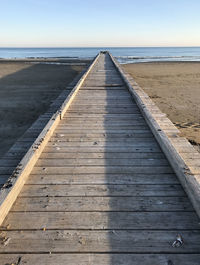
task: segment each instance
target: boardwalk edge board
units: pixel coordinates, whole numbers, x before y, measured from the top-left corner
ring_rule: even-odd
[[[21,160],[17,166],[14,170],[12,174],[7,180],[7,181],[3,186],[0,191],[0,225],[1,225],[9,211],[16,199],[27,179],[39,157],[50,138],[60,121],[72,102],[83,83],[95,64],[101,54],[99,53],[82,76],[78,82],[64,101],[59,108],[50,118],[48,122]]]
[[[122,69],[119,64],[109,52],[109,54],[114,64],[115,65],[138,106],[146,121],[159,144],[161,148],[165,154],[182,185],[189,197],[199,217],[200,217],[200,155],[194,148],[187,140],[187,139],[179,136],[180,131],[174,125],[161,111],[139,85],[135,82],[133,78]]]

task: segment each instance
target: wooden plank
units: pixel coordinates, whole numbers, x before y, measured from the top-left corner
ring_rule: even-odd
[[[52,159],[47,158],[45,159],[39,159],[37,162],[36,166],[39,167],[52,167],[79,166],[106,166],[104,167],[113,166],[164,166],[169,165],[168,161],[164,158],[165,159],[154,159],[150,158],[144,159],[130,159],[125,158],[124,160],[123,158],[117,159],[118,158],[111,159],[113,158],[107,159],[103,159],[99,158],[93,159],[80,158],[74,159],[75,158],[69,159],[71,158],[64,159],[66,158]]]
[[[20,160],[14,159],[10,160],[5,158],[4,159],[0,159],[0,167],[16,167],[19,161]]]
[[[75,117],[73,114],[67,115],[64,116],[62,120],[74,121],[78,122],[81,121],[93,122],[97,121],[99,122],[103,121],[108,122],[108,121],[115,122],[128,122],[134,120],[135,118],[139,118],[141,117],[143,118],[141,114],[139,113],[135,113],[137,114],[134,114],[126,116],[126,115],[117,117],[119,116],[116,114],[112,115],[103,115],[91,116],[90,114],[85,116],[77,114]]]
[[[79,120],[77,119],[73,120],[67,119],[63,119],[61,123],[59,124],[63,124],[76,125],[81,124],[83,123],[89,125],[93,124],[94,125],[111,125],[109,126],[116,125],[131,125],[136,124],[140,122],[143,122],[143,124],[145,123],[143,118],[141,115],[140,117],[138,116],[137,118],[129,120],[103,120],[105,119],[99,120],[87,120],[83,119]]]
[[[92,112],[94,114],[123,114],[121,113],[126,114],[131,114],[138,113],[138,110],[126,109],[121,108],[109,109],[104,110],[100,109],[93,110],[88,108],[89,109],[83,109],[85,108],[77,110],[76,109],[72,110],[74,109],[68,111],[68,113],[77,113],[82,112],[84,114],[88,114]]]
[[[117,140],[112,142],[108,141],[98,142],[100,141],[84,142],[67,142],[63,141],[63,143],[60,139],[60,142],[55,142],[57,143],[51,142],[49,141],[47,145],[47,146],[66,147],[90,147],[95,146],[104,147],[105,149],[105,150],[110,147],[156,147],[159,145],[152,141],[153,140],[147,141],[139,141],[129,142],[117,141]]]
[[[110,153],[110,158],[108,157],[101,158],[96,155],[96,157],[93,157],[85,158],[83,152],[82,155],[82,159],[80,155],[76,156],[75,157],[76,154],[72,155],[69,152],[68,154],[62,153],[62,157],[58,155],[58,156],[53,158],[47,154],[47,158],[40,158],[37,162],[37,166],[56,166],[79,165],[87,165],[106,166],[125,165],[130,166],[128,165],[141,166],[166,165],[169,165],[168,161],[164,158],[147,158],[142,157],[134,158],[129,158],[127,153],[127,157],[123,158],[122,154],[118,154],[122,157],[118,157],[114,154],[111,158],[112,153]],[[13,159],[6,159],[5,162],[4,161],[0,161],[4,163],[0,163],[1,168],[2,167],[13,167],[17,165],[18,161],[17,161]],[[91,153],[87,153],[88,155]]]
[[[166,166],[142,166],[144,167],[138,166],[133,166],[108,166],[107,167],[101,166],[78,166],[80,167],[72,166],[66,166],[52,167],[54,166],[39,167],[35,166],[32,172],[34,174],[82,174],[80,173],[92,174],[96,173],[96,174],[100,173],[100,174],[104,173],[111,174],[135,174],[139,173],[143,174],[147,173],[152,174],[164,173],[169,174],[173,173],[173,170],[168,165]]]
[[[142,138],[149,138],[153,136],[151,132],[147,130],[142,130],[138,131],[138,130],[134,132],[129,134],[127,133],[93,133],[95,134],[89,133],[81,133],[77,132],[76,134],[66,133],[59,133],[55,132],[53,136],[51,138],[52,141],[57,140],[61,138],[63,139],[67,139],[70,141],[86,140],[88,141],[93,139],[93,140],[97,139],[101,141],[107,139],[111,139],[116,138],[120,140],[120,139],[124,139],[129,138],[129,139]]]
[[[102,81],[106,82],[110,82],[110,81],[113,82],[113,81],[116,82],[121,82],[123,81],[121,77],[119,76],[121,75],[117,75],[117,71],[115,75],[112,73],[113,74],[106,76],[108,75],[102,74],[91,73],[91,75],[88,75],[88,77],[85,83],[85,84],[90,81],[100,82]],[[108,80],[109,78],[109,81]]]
[[[75,118],[79,117],[80,118],[84,118],[89,120],[90,118],[94,118],[98,120],[100,117],[106,119],[112,119],[116,118],[119,119],[117,118],[125,119],[129,119],[134,118],[136,114],[138,115],[139,112],[139,116],[141,114],[138,109],[138,113],[135,114],[134,113],[132,114],[122,114],[124,113],[116,114],[95,114],[91,113],[87,114],[81,113],[70,113],[69,115],[68,111],[65,116],[62,118]]]
[[[134,128],[141,129],[146,129],[148,128],[146,124],[142,121],[138,122],[134,122],[136,123],[132,125],[114,124],[109,125],[99,124],[100,125],[92,124],[84,124],[84,121],[83,124],[68,124],[66,121],[66,124],[62,123],[63,124],[59,124],[59,129],[65,129],[63,128],[69,129],[67,128],[78,129],[86,128],[91,129],[99,129],[97,130],[106,129],[120,129],[126,130],[124,129],[136,129]]]
[[[53,144],[62,143],[64,147],[65,143],[68,145],[71,141],[72,145],[76,145],[81,142],[82,144],[86,146],[91,144],[92,143],[94,145],[100,145],[98,144],[106,145],[107,143],[107,146],[112,145],[118,144],[120,145],[124,143],[125,147],[126,145],[130,146],[135,144],[139,144],[141,145],[144,143],[146,143],[154,145],[154,144],[157,145],[154,138],[152,137],[139,138],[135,137],[116,137],[111,139],[103,138],[89,138],[85,139],[84,137],[76,138],[78,139],[73,139],[61,137],[54,137],[56,138],[52,138],[49,142],[49,144]]]
[[[77,137],[73,133],[73,137],[68,136],[63,134],[61,134],[58,136],[52,137],[50,141],[51,142],[74,142],[78,143],[79,142],[94,142],[97,144],[95,141],[100,142],[107,142],[116,143],[116,142],[120,143],[124,142],[125,143],[135,143],[136,141],[145,142],[155,142],[154,137],[153,139],[152,135],[142,135],[138,134],[133,136],[129,135],[121,137],[120,136],[119,134],[116,134],[115,137],[106,137],[102,135],[104,137],[93,137],[95,136],[89,137],[85,137],[84,134],[78,134],[81,136]],[[25,138],[24,141],[28,140],[30,138]],[[188,160],[190,160],[189,157]]]
[[[113,230],[109,231],[91,231],[56,230],[52,231],[7,231],[0,234],[4,238],[10,239],[8,244],[5,246],[0,244],[0,253],[50,253],[78,253],[76,252],[85,253],[119,253],[117,252],[126,253],[199,253],[200,245],[200,236],[199,231],[189,231],[179,230],[178,232],[184,239],[185,244],[182,247],[178,248],[171,246],[176,239],[177,235],[177,230],[173,231],[136,231],[132,230],[122,231],[118,230],[118,231]]]
[[[95,94],[100,95],[114,95],[112,94],[118,95],[119,93],[119,95],[123,94],[130,95],[130,94],[126,86],[122,87],[119,87],[119,89],[117,91],[109,90],[109,87],[105,87],[104,90],[100,90],[99,88],[93,88],[92,94],[95,95]],[[91,88],[93,87],[88,87],[82,86],[80,92],[82,95],[86,95],[91,94],[90,88]]]
[[[0,177],[0,185],[3,185],[7,180],[9,176],[8,174],[7,176],[5,175],[1,176]]]
[[[199,220],[195,212],[143,212],[86,212],[55,212],[10,212],[2,225],[6,227],[10,224],[9,230],[40,230],[44,228],[51,230],[61,229],[86,230],[105,230],[109,229],[120,230],[127,229],[125,230],[133,229],[135,230],[140,229],[144,230],[151,229],[162,230],[187,229],[200,230]]]
[[[43,152],[40,157],[40,159],[150,159],[148,160],[155,159],[164,159],[165,157],[162,152],[154,153],[133,153],[135,152],[129,153],[121,153],[115,152],[111,153],[107,152],[101,153],[86,153],[88,152],[80,153],[55,153],[57,152],[47,153]]]
[[[75,106],[69,109],[69,113],[72,112],[80,112],[85,113],[86,111],[90,111],[90,113],[95,113],[95,112],[99,113],[103,112],[108,113],[106,112],[115,113],[117,110],[118,112],[116,113],[138,113],[138,109],[135,109],[137,108],[126,106],[128,107],[108,106],[97,106],[99,105],[93,106],[89,106],[85,105],[83,106],[79,106],[75,107]]]
[[[102,86],[106,87],[104,86],[115,87],[124,86],[124,83],[119,81],[120,82],[114,82],[113,80],[113,82],[97,80],[93,80],[85,82],[85,86],[87,86],[92,87],[90,86],[97,87]]]
[[[121,105],[123,105],[118,109],[122,110],[125,109],[129,110],[128,109],[138,110],[137,106],[133,105],[135,104],[130,105],[131,102],[132,104],[132,100],[131,98],[126,100],[120,99],[121,98],[117,98],[115,99],[95,99],[96,103],[96,105],[90,105],[90,103],[91,99],[86,100],[85,98],[84,102],[81,98],[81,100],[78,100],[77,98],[76,105],[72,105],[70,109],[68,110],[76,109],[78,112],[78,110],[82,110],[83,108],[88,109],[96,110],[97,109],[113,109],[117,107],[116,105],[117,103]],[[81,105],[83,102],[88,104],[83,104],[81,108]],[[106,106],[105,101],[106,100],[107,104]],[[127,107],[126,105],[127,103]]]
[[[104,185],[111,184],[153,184],[151,185],[160,184],[167,184],[171,185],[175,184],[179,184],[179,183],[175,175],[171,174],[115,174],[106,174],[108,173],[102,174],[88,174],[82,173],[84,174],[51,174],[46,175],[42,174],[37,175],[31,174],[26,183],[29,184],[50,184],[48,185],[55,184],[106,184]]]
[[[140,185],[109,185],[105,185],[25,185],[22,191],[18,197],[28,197],[63,196],[104,196],[134,196],[132,197],[139,196],[185,196],[185,193],[180,185]]]
[[[118,103],[126,105],[127,103],[131,103],[133,104],[132,107],[136,109],[138,109],[138,108],[135,103],[133,103],[133,99],[130,97],[131,98],[123,99],[118,98],[114,99],[106,99],[107,104],[108,108],[111,103],[111,105],[114,104]],[[102,103],[105,104],[105,99],[98,99],[96,100],[95,100],[98,106],[99,103],[101,105]],[[82,97],[80,97],[76,99],[75,103],[82,103],[83,101],[81,98]],[[84,101],[84,102],[89,104],[91,100],[89,99],[84,99]]]
[[[84,153],[93,152],[97,153],[112,152],[120,152],[124,153],[131,152],[129,153],[135,152],[142,153],[146,152],[149,153],[156,152],[161,152],[161,150],[159,146],[153,146],[149,147],[145,146],[141,147],[137,146],[126,147],[128,146],[114,146],[106,147],[101,147],[94,145],[95,146],[88,147],[82,146],[84,147],[79,146],[75,147],[67,147],[59,146],[61,147],[55,146],[46,146],[44,150],[44,152],[48,153],[50,152],[54,152],[61,153],[59,152],[78,153],[76,152]]]
[[[131,98],[131,96],[127,89],[112,91],[113,90],[107,91],[108,90],[103,90],[97,91],[99,90],[93,90],[91,94],[91,91],[86,91],[85,89],[83,92],[81,88],[80,94],[81,100],[85,101],[83,100],[90,98],[102,98],[106,99],[111,98]]]
[[[110,95],[100,95],[96,96],[92,94],[91,96],[91,94],[85,95],[82,96],[80,92],[79,98],[80,102],[84,102],[84,101],[89,103],[89,100],[94,101],[98,100],[97,101],[97,102],[100,101],[98,102],[104,101],[104,104],[108,103],[107,102],[107,100],[114,101],[112,102],[118,101],[116,102],[122,101],[122,103],[128,102],[128,104],[129,102],[130,104],[132,99],[130,94],[124,95],[114,95],[116,94]],[[77,106],[79,105],[77,104],[76,104]],[[109,106],[108,104],[107,106]],[[133,105],[134,107],[134,104]]]
[[[115,92],[120,91],[118,92],[123,91],[127,91],[127,90],[126,86],[122,86],[116,87],[118,86],[113,86],[109,87],[109,86],[104,87],[102,86],[96,87],[84,86],[84,84],[81,88],[81,92],[85,93],[90,92],[91,92],[91,90],[95,92],[95,91],[102,92],[100,91],[105,91],[109,93],[109,92],[113,91],[117,91]]]
[[[122,141],[126,142],[130,142],[131,144],[132,140],[134,140],[138,139],[138,141],[141,141],[143,139],[147,141],[148,139],[152,139],[153,138],[151,134],[139,134],[139,133],[134,136],[129,135],[120,137],[120,135],[118,134],[114,134],[113,133],[114,137],[109,136],[106,137],[102,134],[98,134],[103,136],[102,137],[94,136],[88,137],[83,134],[77,134],[79,133],[76,134],[71,134],[71,136],[70,136],[66,134],[59,134],[59,136],[51,137],[51,142],[81,142],[94,142],[97,140],[100,142],[109,142],[107,141],[115,142],[117,141],[122,142]],[[26,138],[26,137],[22,139],[21,138],[19,142],[30,142],[31,140],[31,138]]]
[[[109,133],[113,133],[117,134],[126,133],[128,134],[140,132],[145,130],[148,131],[149,131],[149,128],[144,126],[139,126],[139,125],[132,129],[113,129],[108,129],[102,128],[104,129],[90,129],[90,131],[89,132],[93,134],[94,133],[102,133],[104,134]],[[79,130],[75,129],[65,128],[58,128],[56,131],[56,133],[62,133],[60,134],[67,133],[73,133],[71,134],[84,133],[82,134],[88,133],[88,129],[84,128],[80,128]],[[18,148],[19,150],[19,147]]]
[[[115,102],[111,103],[108,105],[105,99],[104,101],[97,103],[99,102],[95,103],[95,100],[92,100],[92,98],[90,104],[89,101],[84,101],[74,102],[76,103],[72,106],[74,107],[76,106],[81,108],[81,107],[83,108],[88,107],[99,108],[104,107],[108,109],[109,108],[121,108],[125,107],[128,108],[132,108],[136,111],[138,111],[137,115],[139,112],[138,108],[136,108],[135,104],[133,104],[130,102],[125,103],[121,102]]]
[[[109,254],[77,254],[79,253],[73,254],[48,254],[50,253],[42,254],[35,254],[1,254],[2,264],[16,264],[20,260],[22,264],[33,264],[42,265],[46,264],[51,265],[56,265],[54,264],[61,265],[66,264],[75,265],[79,264],[84,265],[94,264],[109,265],[113,264],[118,265],[126,264],[127,265],[139,264],[152,265],[168,265],[172,264],[191,265],[199,265],[200,254],[141,254],[113,254],[115,253]]]
[[[182,212],[180,211],[189,212],[194,212],[193,208],[187,197],[135,197],[134,199],[131,197],[72,197],[38,197],[32,198],[25,197],[27,198],[18,198],[13,207],[12,208],[11,212],[31,212],[29,211],[38,212],[76,212],[74,211],[81,212],[89,212],[91,211],[98,212],[98,211],[111,212],[115,211],[122,212],[175,212]],[[168,214],[173,219],[172,213]],[[5,222],[10,224],[7,218]],[[110,213],[107,213],[108,219]],[[136,219],[137,221],[137,216],[132,220]],[[9,229],[13,229],[12,225]]]
[[[129,128],[127,129],[133,128],[133,130],[136,126],[141,125],[147,127],[145,121],[141,119],[137,119],[132,122],[120,123],[114,122],[108,123],[110,122],[101,122],[97,123],[91,122],[85,122],[80,123],[80,122],[77,123],[65,121],[60,122],[59,127],[60,128],[64,127],[68,128],[69,127],[73,129],[74,128],[81,128],[88,127],[88,129],[92,129],[94,128],[99,129],[106,128],[104,129],[115,128],[120,128],[124,129]]]

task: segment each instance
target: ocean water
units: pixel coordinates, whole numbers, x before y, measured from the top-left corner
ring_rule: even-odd
[[[82,59],[89,58],[93,58],[99,51],[103,50],[107,50],[111,52],[115,56],[119,62],[123,64],[128,63],[151,62],[160,61],[200,61],[200,47],[134,47],[130,48],[124,47],[117,48],[111,47],[96,47],[94,48],[0,48],[0,58],[63,58],[78,58]]]

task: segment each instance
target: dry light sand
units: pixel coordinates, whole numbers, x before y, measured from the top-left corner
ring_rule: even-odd
[[[144,63],[124,65],[124,68],[146,92],[159,107],[181,131],[181,135],[185,137],[194,144],[200,144],[200,63],[196,62],[160,62],[158,63]]]
[[[78,74],[85,68],[85,65],[63,65],[30,63],[29,61],[1,61],[0,62],[0,157],[2,157],[5,153],[14,143],[30,126],[38,117],[41,114],[45,112],[50,104],[61,92],[75,77]]]

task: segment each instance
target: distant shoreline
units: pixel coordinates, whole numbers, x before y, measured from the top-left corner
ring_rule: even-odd
[[[27,58],[0,58],[0,62],[29,62],[27,63],[35,62],[42,63],[47,62],[51,62],[68,63],[76,63],[74,64],[81,63],[87,63],[91,61],[92,60],[88,58],[84,59],[76,58],[71,57],[73,58],[65,57],[67,58],[61,57],[31,57]]]
[[[25,58],[0,58],[0,62],[25,62],[32,63],[30,62],[39,63],[51,63],[70,64],[78,64],[82,65],[86,64],[92,60],[94,58],[89,58],[61,57],[29,57]],[[124,65],[137,64],[160,64],[158,63],[164,64],[162,63],[170,64],[175,63],[173,64],[180,63],[195,63],[199,64],[200,62],[200,61],[194,60],[161,60],[157,61],[148,61],[140,62],[142,61],[128,62],[121,62],[120,64]]]
[[[166,64],[164,63],[168,64],[172,64],[175,63],[173,64],[182,63],[195,63],[199,64],[200,62],[200,61],[177,61],[179,60],[175,61],[171,60],[173,61],[164,61],[160,60],[162,61],[156,61],[140,62],[135,62],[123,63],[120,64],[124,65],[128,65],[135,64],[133,65],[138,64],[164,64],[162,63]]]

